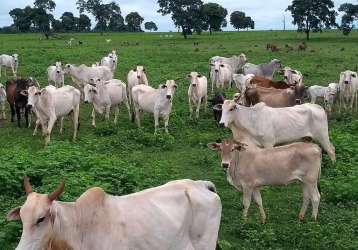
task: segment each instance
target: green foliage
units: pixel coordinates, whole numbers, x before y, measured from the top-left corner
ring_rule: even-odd
[[[146,22],[144,25],[145,29],[148,30],[153,31],[157,31],[158,29],[157,25],[153,22],[151,20],[150,22]]]
[[[226,21],[226,17],[228,13],[227,10],[220,5],[216,3],[207,3],[202,6],[201,10],[204,21],[204,30],[208,30],[209,28],[210,34],[214,31],[220,31],[222,27],[226,27],[227,23]]]
[[[341,28],[342,30],[344,35],[349,35],[349,34],[354,27],[353,23],[357,20],[358,20],[358,4],[355,5],[350,3],[345,3],[341,5],[338,10],[341,12],[344,12],[343,17],[342,15]]]
[[[301,185],[275,188],[267,187],[262,190],[264,206],[268,216],[267,224],[261,225],[259,221],[259,213],[256,206],[252,204],[247,223],[241,219],[242,195],[229,185],[221,168],[218,155],[206,148],[207,143],[230,137],[231,131],[216,127],[210,107],[206,112],[202,108],[199,121],[190,121],[187,100],[188,83],[186,76],[190,71],[207,72],[208,58],[217,55],[229,56],[244,52],[253,64],[272,60],[272,54],[264,50],[268,40],[282,48],[286,44],[299,45],[305,34],[294,32],[253,32],[223,32],[214,36],[207,34],[195,35],[186,41],[174,32],[171,39],[162,39],[158,33],[135,34],[123,33],[106,34],[106,38],[112,39],[112,44],[106,44],[98,34],[87,33],[64,35],[63,40],[39,40],[39,34],[0,35],[0,44],[5,51],[20,54],[19,75],[35,77],[43,86],[47,81],[46,68],[56,61],[91,64],[115,48],[121,56],[120,64],[115,74],[116,78],[124,80],[129,70],[139,63],[145,66],[150,85],[156,87],[167,79],[176,79],[178,88],[173,100],[173,111],[170,117],[168,136],[162,129],[155,136],[153,116],[145,114],[142,121],[142,129],[138,129],[129,119],[125,107],[121,108],[117,126],[113,124],[113,114],[109,123],[100,116],[96,117],[97,129],[91,126],[91,106],[81,103],[78,141],[71,143],[72,130],[69,119],[65,119],[64,135],[58,134],[59,126],[55,125],[48,148],[43,149],[43,139],[40,135],[32,137],[32,129],[18,128],[8,120],[0,120],[0,250],[14,250],[21,234],[21,222],[6,222],[5,217],[9,210],[23,203],[25,198],[21,178],[26,174],[30,176],[35,190],[42,193],[48,193],[54,190],[61,180],[65,180],[66,188],[61,200],[74,201],[90,187],[97,186],[104,188],[106,192],[117,195],[126,194],[162,184],[175,179],[199,179],[212,181],[216,186],[223,205],[219,242],[222,250],[271,249],[313,249],[317,250],[332,249],[358,249],[358,212],[357,208],[358,112],[339,114],[335,113],[329,116],[330,137],[336,149],[337,161],[334,165],[324,153],[321,180],[321,200],[318,223],[311,222],[309,211],[305,222],[299,222],[297,218],[302,198]],[[311,50],[303,53],[280,51],[275,54],[284,64],[301,71],[307,86],[338,81],[341,70],[355,67],[356,63],[358,32],[353,30],[348,38],[343,38],[339,31],[329,31],[322,34],[312,34],[312,38],[308,45]],[[65,46],[63,41],[71,36],[85,42],[86,46],[71,48]],[[200,53],[196,53],[193,61],[194,41],[200,44]],[[235,90],[226,91],[226,97],[231,97]],[[72,84],[71,79],[66,76],[66,84]],[[0,82],[5,82],[7,78],[1,77]]]
[[[231,14],[230,18],[230,22],[233,27],[239,30],[240,29],[250,29],[248,28],[254,29],[255,25],[255,24],[251,17],[247,16],[246,15],[244,12],[240,11],[235,11]]]
[[[334,9],[334,4],[332,0],[293,0],[291,5],[286,9],[292,13],[293,20],[293,24],[297,25],[299,31],[305,31],[307,40],[309,40],[309,37],[311,30],[316,31],[322,31],[323,28],[329,28],[336,25],[335,19],[336,15],[336,11]]]
[[[130,12],[125,18],[126,23],[127,21],[127,25],[128,31],[133,32],[141,32],[141,25],[144,20],[144,18],[139,15],[138,12]]]

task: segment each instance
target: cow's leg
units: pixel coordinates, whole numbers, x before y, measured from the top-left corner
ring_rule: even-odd
[[[11,114],[11,122],[14,122],[15,115],[16,113],[15,108],[13,104],[10,104]]]
[[[128,100],[126,100],[125,103],[126,106],[128,111],[129,119],[132,120],[132,115],[129,103],[128,104]]]
[[[299,220],[303,220],[310,201],[310,193],[308,185],[306,183],[302,183],[303,199],[302,205],[301,208],[299,215]]]
[[[0,78],[1,76],[2,66],[0,64]]]
[[[40,123],[40,119],[38,117],[36,120],[35,127],[33,132],[33,136],[35,136],[37,133],[38,128]]]
[[[192,115],[193,111],[192,102],[190,96],[189,97],[189,102],[188,100],[189,105],[190,119],[192,119]]]
[[[110,114],[110,108],[111,108],[109,105],[105,107],[105,117],[106,121],[108,121],[110,117],[109,118]]]
[[[165,116],[164,119],[165,129],[166,133],[169,133],[168,129],[169,121],[169,117],[170,119],[169,115]]]
[[[45,132],[45,146],[47,146],[49,144],[50,140],[50,136],[54,125],[57,119],[57,118],[54,114],[52,115],[51,115],[49,119],[47,128]]]
[[[312,219],[315,221],[317,221],[318,209],[320,201],[320,194],[317,187],[317,182],[309,187],[311,195],[312,209]]]
[[[157,110],[155,110],[154,113],[155,130],[155,134],[156,134],[159,127],[159,111]]]
[[[61,117],[60,120],[60,133],[62,136],[63,132],[63,125],[64,117]]]
[[[196,119],[199,119],[200,107],[201,107],[202,99],[203,98],[199,98],[198,103],[197,101],[196,115]]]
[[[260,212],[261,217],[261,221],[264,225],[266,222],[266,215],[263,207],[261,194],[259,188],[256,188],[253,193],[253,196],[254,200],[258,207]]]
[[[2,105],[2,117],[5,121],[6,118],[5,107],[5,102],[3,102]]]
[[[119,106],[118,104],[115,108],[115,113],[114,124],[117,124],[119,113]]]
[[[208,97],[206,94],[204,102],[205,107],[204,105],[204,112],[208,111],[207,110],[207,107]]]
[[[95,127],[96,127],[95,116],[96,116],[95,109],[93,108],[91,116],[92,118],[92,126]]]
[[[21,128],[21,111],[20,107],[16,106],[15,105],[17,119],[18,127]]]
[[[212,84],[212,93],[214,93],[214,83],[215,85],[213,78],[212,79],[211,84],[212,82],[211,86]]]
[[[252,193],[253,193],[251,189],[247,187],[243,187],[243,219],[246,220],[252,197]]]
[[[26,127],[29,127],[29,123],[30,125],[29,121],[29,117],[30,109],[26,108],[25,109],[25,121]]]
[[[7,77],[7,67],[5,67],[4,70],[4,76]]]
[[[134,113],[136,122],[138,127],[140,128],[141,126],[141,116],[139,107],[134,103],[134,111],[135,109]]]
[[[73,113],[73,127],[74,125],[73,130],[74,130],[73,135],[73,141],[75,141],[77,136],[78,127],[79,121],[79,104],[74,108]]]

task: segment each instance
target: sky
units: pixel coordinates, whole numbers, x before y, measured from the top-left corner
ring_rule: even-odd
[[[285,11],[286,7],[293,1],[289,0],[251,0],[247,1],[231,0],[212,0],[203,2],[214,2],[218,3],[227,9],[229,13],[228,18],[231,13],[236,10],[244,11],[248,15],[252,17],[258,30],[282,29],[283,25],[283,16],[286,15],[286,29],[292,29],[296,28],[292,24],[292,19],[290,13]],[[174,31],[176,30],[169,15],[167,16],[163,16],[157,12],[158,8],[157,0],[114,0],[114,1],[118,3],[124,16],[133,11],[137,11],[140,15],[144,17],[145,21],[153,21],[157,24],[159,31],[166,32],[171,30]],[[9,25],[12,23],[12,19],[8,14],[11,9],[18,8],[23,8],[28,5],[32,6],[34,0],[0,0],[1,4],[0,11],[0,27]],[[53,14],[57,19],[61,16],[63,12],[68,11],[72,12],[77,16],[79,15],[76,6],[76,0],[55,0],[56,4],[56,8]],[[336,9],[343,3],[347,2],[352,3],[357,3],[357,0],[334,0]],[[229,25],[225,30],[233,30],[233,26]],[[112,0],[105,0],[102,2],[111,2]],[[89,15],[93,21],[92,24],[94,24],[93,16]]]

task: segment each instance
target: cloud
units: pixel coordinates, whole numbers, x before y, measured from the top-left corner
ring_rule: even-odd
[[[204,2],[217,2],[229,11],[228,20],[231,12],[238,10],[243,11],[254,19],[256,25],[256,29],[262,30],[273,29],[282,29],[283,25],[283,15],[286,15],[286,27],[289,29],[293,29],[292,20],[290,13],[285,11],[286,7],[293,1],[289,0],[252,0],[248,1],[228,0],[216,0],[208,1],[204,0]],[[157,13],[158,5],[156,0],[114,0],[120,5],[123,17],[134,10],[144,17],[145,21],[152,21],[156,22],[160,31],[176,30],[170,16],[163,16],[159,13]],[[32,5],[34,0],[2,0],[0,11],[0,27],[12,24],[12,19],[8,14],[11,9],[20,7],[22,8],[28,5]],[[54,17],[59,18],[65,10],[72,12],[76,15],[78,15],[78,11],[75,4],[77,0],[55,0],[57,6],[54,12]],[[335,0],[334,2],[337,9],[344,2],[356,3],[356,0]],[[233,30],[233,26],[229,25],[225,30]],[[93,24],[95,19],[91,16],[92,22]],[[104,2],[109,2],[112,0],[104,0]]]

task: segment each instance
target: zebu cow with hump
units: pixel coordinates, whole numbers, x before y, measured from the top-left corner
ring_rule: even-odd
[[[60,62],[56,62],[55,65],[49,66],[47,70],[48,76],[48,82],[50,83],[54,83],[57,88],[60,87],[64,86],[64,72],[62,68],[62,63]]]
[[[143,84],[144,85],[149,85],[148,82],[148,80],[146,74],[146,69],[142,66],[137,65],[134,69],[130,70],[127,76],[127,80],[128,86],[127,91],[128,89],[128,94],[130,105],[134,105],[131,103],[133,102],[132,95],[132,88],[137,85]]]
[[[211,64],[215,64],[213,63],[218,62],[224,63],[230,65],[233,71],[233,73],[238,73],[243,70],[242,69],[242,68],[247,61],[247,59],[246,55],[242,53],[238,56],[227,57],[215,56],[211,58],[210,57],[209,63],[210,67],[209,68],[209,73],[212,66]]]
[[[243,67],[244,73],[245,75],[249,74],[253,74],[256,76],[261,76],[269,79],[273,79],[274,73],[279,69],[282,67],[281,62],[281,61],[277,59],[273,59],[271,62],[257,65],[250,63],[246,63]]]
[[[28,99],[27,89],[32,86],[38,86],[38,83],[31,78],[27,79],[23,79],[19,78],[21,79],[11,80],[7,81],[6,86],[6,90],[7,100],[10,106],[11,112],[11,122],[14,122],[14,117],[17,116],[17,121],[18,127],[21,127],[21,114],[24,113],[26,125],[27,128],[29,125],[29,114],[31,110],[27,107],[27,103]]]
[[[312,205],[312,218],[317,221],[318,208],[320,200],[320,195],[318,187],[321,169],[321,150],[318,145],[311,143],[295,143],[288,145],[271,148],[261,148],[251,144],[250,146],[242,143],[237,143],[230,140],[225,140],[221,143],[214,143],[208,144],[209,148],[220,152],[222,160],[221,164],[227,175],[227,179],[230,184],[243,193],[243,204],[244,208],[243,215],[244,219],[246,219],[252,196],[259,208],[261,216],[262,223],[266,223],[266,214],[263,207],[260,188],[264,186],[268,186],[287,185],[296,180],[302,182],[303,196],[303,202],[299,215],[299,219],[303,220],[308,206],[311,201]]]
[[[231,129],[235,140],[243,142],[251,141],[256,145],[270,148],[278,145],[290,143],[302,140],[304,138],[311,138],[319,143],[323,149],[327,152],[331,160],[335,162],[335,149],[330,141],[328,131],[328,122],[326,113],[324,109],[318,105],[310,104],[297,105],[293,107],[279,108],[273,108],[269,107],[263,103],[259,103],[252,107],[247,107],[239,105],[231,100],[226,100],[222,106],[222,115],[220,123]]]
[[[222,63],[218,61],[213,64],[212,63],[212,68],[210,73],[212,81],[212,92],[214,92],[214,85],[215,85],[217,89],[230,88],[232,85],[233,78],[232,80],[233,72],[231,66],[228,64]]]
[[[1,55],[0,56],[0,76],[1,78],[2,68],[3,66],[4,68],[4,73],[5,77],[7,75],[6,70],[10,68],[13,74],[13,78],[17,76],[18,64],[18,54],[9,55],[3,54]]]
[[[24,184],[27,197],[25,203],[20,207],[15,208],[6,215],[8,220],[21,220],[23,227],[21,238],[16,250],[40,250],[44,249],[55,250],[70,250],[74,249],[93,250],[115,250],[119,249],[152,250],[181,250],[185,249],[206,250],[215,250],[217,243],[221,214],[221,202],[214,185],[207,181],[180,180],[170,182],[164,185],[125,196],[114,196],[106,194],[101,188],[90,188],[74,202],[61,202],[57,200],[64,190],[64,182],[53,192],[49,194],[40,194],[33,191],[28,178],[24,177]]]
[[[340,105],[340,110],[342,109],[341,108],[346,109],[348,106],[353,112],[354,103],[356,103],[356,109],[358,108],[358,104],[357,100],[358,94],[358,73],[353,71],[347,70],[348,71],[341,72],[340,76],[339,87],[340,94],[339,95]]]

